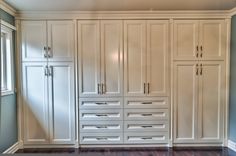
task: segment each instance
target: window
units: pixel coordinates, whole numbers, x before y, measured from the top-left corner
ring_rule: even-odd
[[[9,28],[3,25],[1,25],[1,95],[13,94],[13,59],[12,40],[12,29]]]

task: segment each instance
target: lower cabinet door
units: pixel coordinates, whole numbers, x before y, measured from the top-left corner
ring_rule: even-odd
[[[48,101],[47,103],[48,96],[47,87],[48,85],[47,76],[45,75],[46,63],[23,63],[23,120],[24,126],[23,124],[24,136],[24,144],[44,144],[49,143],[48,118]]]
[[[75,98],[74,91],[74,74],[73,63],[66,63],[59,62],[61,63],[49,63],[49,104],[50,112],[50,132],[51,142],[54,144],[74,144],[75,140],[75,105],[74,96]]]
[[[123,142],[123,134],[121,133],[80,133],[80,144],[108,144],[106,145],[113,144],[122,144]]]
[[[127,144],[134,144],[132,143],[139,144],[137,143],[144,144],[149,144],[147,143],[152,144],[159,143],[163,144],[164,143],[168,143],[168,132],[138,132],[140,133],[136,132],[131,132],[127,133],[124,133],[124,143]]]

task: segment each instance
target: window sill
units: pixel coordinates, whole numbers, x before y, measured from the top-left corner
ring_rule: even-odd
[[[1,97],[11,95],[15,94],[14,93],[14,91],[2,91],[1,93]]]

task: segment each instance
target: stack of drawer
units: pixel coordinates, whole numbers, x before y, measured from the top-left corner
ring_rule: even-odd
[[[164,98],[138,98],[134,97],[136,98],[125,98],[124,103],[124,143],[127,144],[134,144],[132,143],[138,144],[151,143],[149,144],[156,143],[168,143],[169,124],[168,121],[169,116],[168,107],[168,98],[162,97]]]
[[[79,112],[80,116],[80,144],[122,144],[123,142],[123,99],[121,98],[110,98],[102,99],[84,98],[80,98],[80,108]]]

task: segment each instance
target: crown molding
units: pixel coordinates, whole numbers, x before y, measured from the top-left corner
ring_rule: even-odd
[[[21,19],[28,20],[32,19],[39,20],[62,19],[171,19],[169,18],[178,19],[183,19],[204,18],[202,19],[211,18],[218,19],[227,18],[231,18],[231,17],[228,12],[228,11],[223,10],[220,10],[216,11],[22,11],[17,13],[16,15],[16,19]]]
[[[232,9],[229,11],[229,14],[232,16],[236,15],[236,7]]]
[[[15,16],[17,11],[11,6],[4,1],[2,0],[0,0],[0,8],[6,12],[13,16]]]

